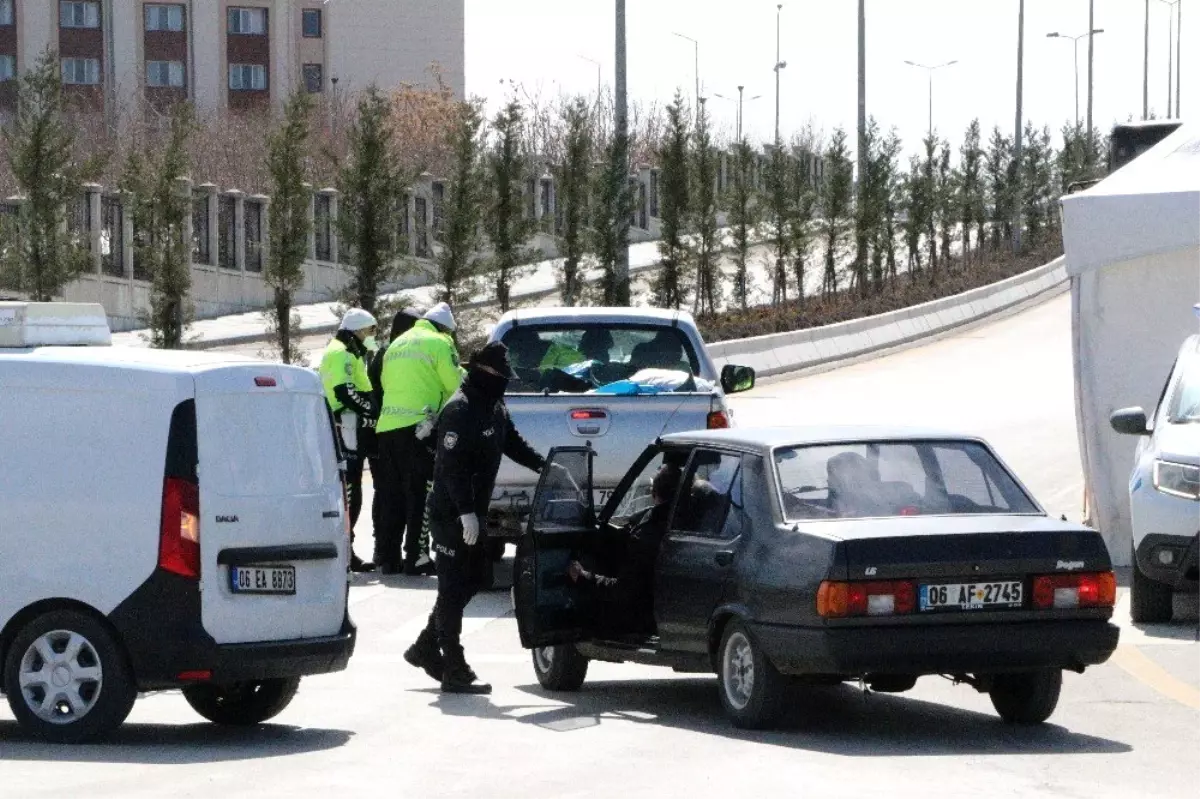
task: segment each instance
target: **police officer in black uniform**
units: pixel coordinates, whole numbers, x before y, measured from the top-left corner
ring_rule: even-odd
[[[538,473],[546,462],[515,429],[502,399],[510,378],[514,377],[504,343],[489,343],[470,360],[465,381],[442,409],[434,435],[437,447],[432,490],[426,506],[434,545],[438,583],[437,600],[427,626],[403,657],[441,683],[443,693],[489,694],[492,686],[480,682],[465,660],[460,640],[464,609],[483,582],[485,571],[491,567],[481,531],[502,455]]]

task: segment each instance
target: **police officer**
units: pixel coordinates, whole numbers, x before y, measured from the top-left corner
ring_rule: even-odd
[[[375,456],[368,459],[372,477],[376,489],[373,493],[372,506],[372,519],[375,538],[374,562],[383,574],[395,574],[401,572],[403,560],[401,541],[395,538],[395,526],[387,523],[390,518],[403,519],[405,515],[401,476],[390,474],[387,469],[387,462],[380,455],[376,441]],[[422,318],[425,310],[411,306],[398,311],[393,318],[388,343],[396,341]],[[368,374],[372,387],[372,394],[376,407],[383,408],[382,371],[386,346],[375,352],[368,366]]]
[[[352,543],[353,530],[361,510],[363,463],[359,439],[363,430],[374,427],[378,414],[378,407],[373,400],[365,360],[373,347],[376,321],[373,315],[361,308],[351,308],[342,318],[337,332],[326,348],[319,367],[327,401],[336,422],[347,464],[346,477]],[[374,563],[362,561],[351,549],[351,570],[357,572],[374,571]]]
[[[383,393],[383,402],[377,430],[380,454],[384,462],[383,470],[393,482],[386,488],[403,496],[403,506],[385,505],[385,541],[404,542],[404,574],[430,575],[436,570],[424,547],[422,537],[427,485],[433,473],[433,455],[430,437],[438,413],[460,385],[464,373],[459,365],[457,350],[450,334],[457,328],[454,317],[447,303],[439,303],[414,324],[412,328],[390,344],[384,356],[380,381]]]
[[[406,661],[441,682],[442,692],[479,694],[490,693],[491,686],[481,682],[466,662],[460,640],[464,609],[480,586],[485,570],[491,567],[481,531],[502,455],[538,473],[546,462],[515,429],[502,400],[510,377],[514,377],[504,344],[493,341],[471,359],[463,387],[447,402],[436,425],[436,458],[433,485],[427,507],[434,544],[438,581],[437,601],[425,629],[404,655]]]

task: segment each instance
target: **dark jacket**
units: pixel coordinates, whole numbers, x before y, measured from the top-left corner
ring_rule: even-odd
[[[428,500],[428,510],[431,518],[446,522],[468,513],[477,513],[482,524],[488,510],[496,477],[503,455],[534,472],[540,472],[545,463],[544,457],[534,450],[515,428],[503,401],[488,402],[464,383],[442,409],[433,435],[436,445],[433,487]],[[446,525],[433,525],[435,537]],[[461,542],[456,540],[439,542],[452,547]]]
[[[627,614],[638,617],[636,621],[653,623],[653,590],[657,558],[664,537],[667,531],[670,503],[662,503],[653,506],[634,519],[628,537],[625,557],[616,575],[608,576],[593,574],[589,585],[597,598],[620,605]]]

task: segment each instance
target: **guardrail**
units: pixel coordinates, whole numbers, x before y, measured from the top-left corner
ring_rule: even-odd
[[[709,352],[718,368],[730,362],[753,367],[761,378],[851,359],[940,334],[999,313],[1066,284],[1069,280],[1064,256],[1048,264],[992,284],[904,309],[820,327],[713,343],[708,345]]]

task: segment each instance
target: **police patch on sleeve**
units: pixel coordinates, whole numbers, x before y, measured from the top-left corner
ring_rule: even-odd
[[[444,437],[443,442],[444,449],[451,450],[456,446],[458,439],[457,433],[453,432],[447,432]]]

